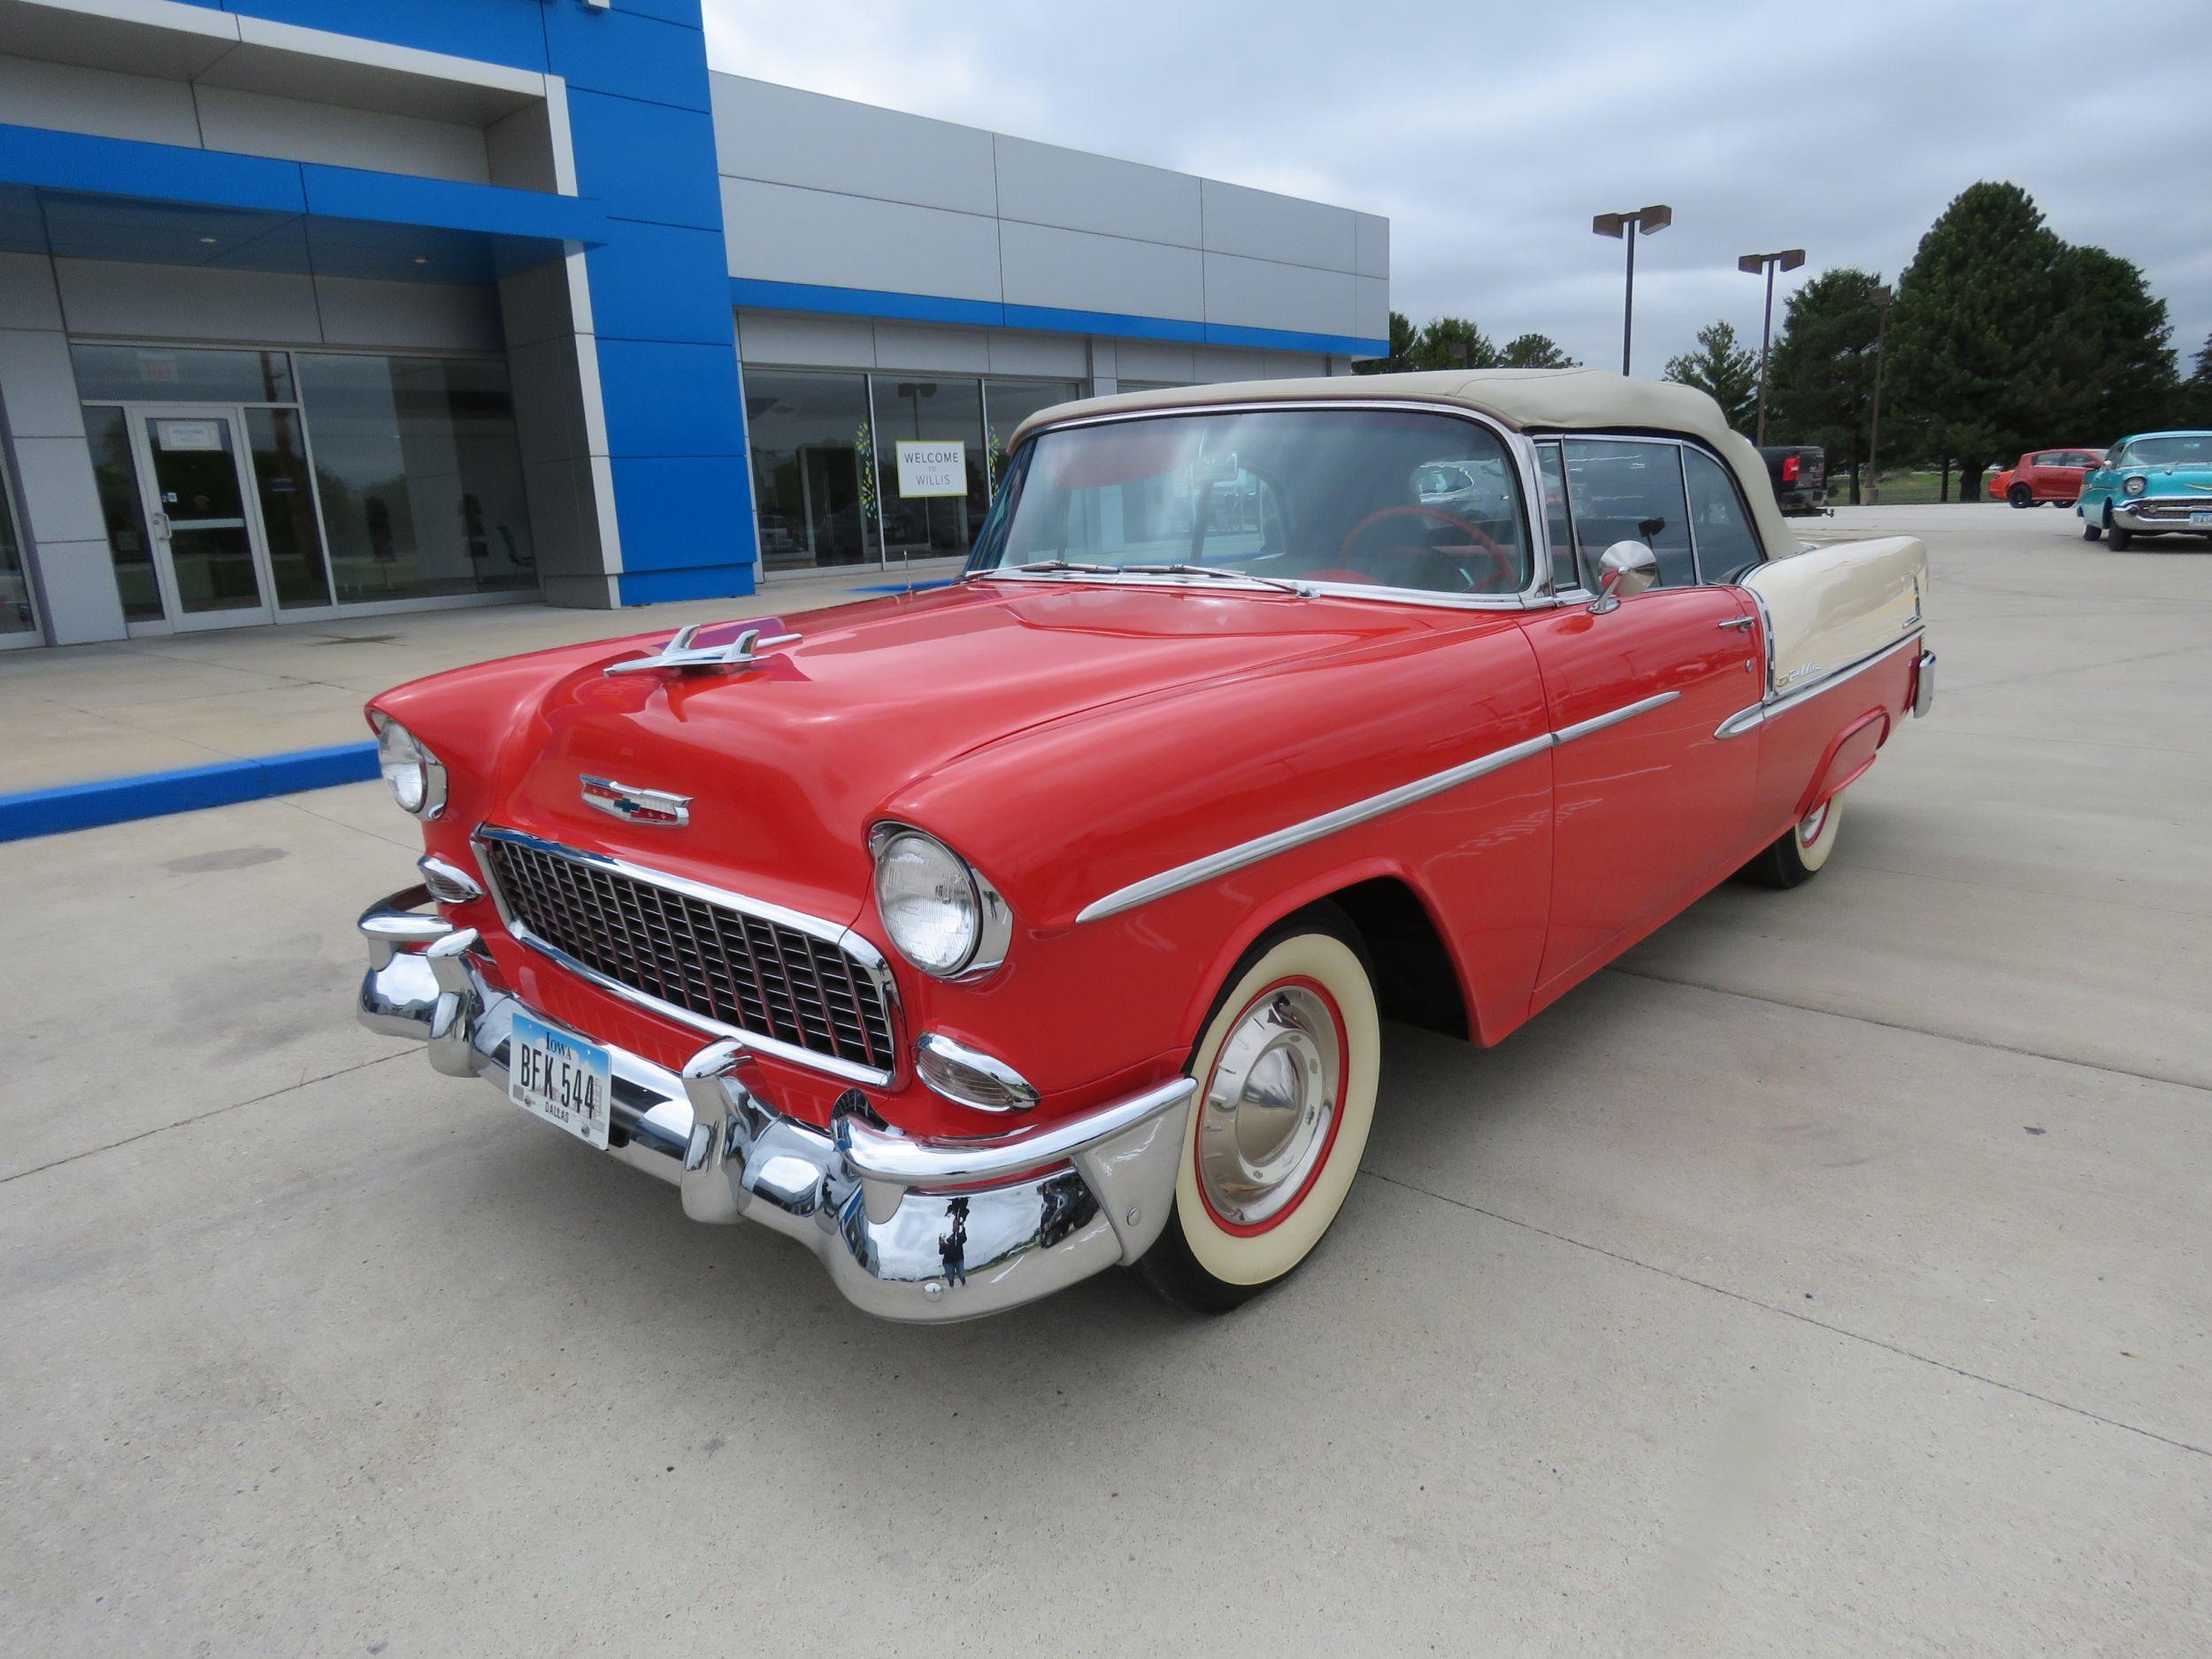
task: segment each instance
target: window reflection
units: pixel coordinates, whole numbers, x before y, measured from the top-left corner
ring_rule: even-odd
[[[0,478],[0,634],[26,633],[33,626],[32,611],[22,549],[12,507],[12,495],[4,478]]]
[[[856,373],[798,373],[748,369],[743,373],[747,418],[762,559],[767,569],[856,564],[876,557],[876,501],[870,441],[866,375]]]
[[[296,359],[337,599],[344,603],[457,595],[526,587],[534,582],[534,562],[505,367],[498,362],[301,353]]]
[[[125,411],[116,406],[88,406],[82,411],[96,480],[124,616],[127,621],[159,620],[164,613]]]
[[[877,375],[873,386],[877,456],[886,557],[965,557],[988,504],[989,490],[980,382],[975,380]],[[957,495],[908,495],[902,491],[897,444],[902,442],[936,446],[961,444],[966,489]]]

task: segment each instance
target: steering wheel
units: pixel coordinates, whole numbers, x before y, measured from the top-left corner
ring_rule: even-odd
[[[1378,524],[1401,517],[1432,518],[1464,534],[1472,546],[1494,560],[1502,592],[1511,592],[1517,588],[1517,557],[1470,520],[1446,510],[1425,504],[1403,503],[1379,508],[1359,520],[1345,536],[1336,555],[1339,565],[1348,564],[1352,545]],[[1448,561],[1464,580],[1467,573],[1454,556],[1440,549],[1425,547],[1415,549],[1430,557]]]

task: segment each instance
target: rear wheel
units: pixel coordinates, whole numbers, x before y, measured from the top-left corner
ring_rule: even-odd
[[[1740,873],[1754,884],[1778,890],[1792,888],[1814,878],[1828,860],[1839,832],[1843,800],[1840,793],[1821,803],[1745,865]]]
[[[2014,509],[2024,509],[2032,507],[2034,503],[2032,490],[2024,484],[2014,484],[2008,493],[2008,501]]]
[[[1380,1026],[1372,979],[1356,932],[1340,912],[1326,906],[1300,914],[1262,938],[1239,965],[1205,1026],[1187,1071],[1201,1083],[1186,1132],[1173,1211],[1161,1238],[1133,1269],[1148,1287],[1176,1306],[1200,1312],[1226,1312],[1289,1275],[1313,1250],[1333,1222],[1356,1175],[1372,1118],[1378,1085]]]

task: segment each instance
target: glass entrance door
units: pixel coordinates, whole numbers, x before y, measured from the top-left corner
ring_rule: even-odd
[[[237,411],[165,405],[132,410],[130,419],[158,580],[168,625],[178,629],[234,626],[273,620],[267,551],[251,507],[242,457]]]

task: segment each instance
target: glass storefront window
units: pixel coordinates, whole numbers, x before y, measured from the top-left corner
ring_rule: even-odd
[[[119,345],[74,344],[71,352],[81,397],[88,402],[226,403],[296,403],[288,353],[276,351]]]
[[[799,373],[748,369],[744,373],[744,393],[761,556],[767,570],[856,564],[877,557],[876,508],[866,377],[858,373]]]
[[[24,552],[16,525],[11,492],[4,478],[0,478],[0,635],[29,632],[34,625]]]
[[[534,562],[505,365],[498,362],[299,353],[297,365],[337,600],[341,603],[466,594],[525,587],[534,582]]]
[[[160,620],[164,611],[125,411],[116,406],[87,406],[82,412],[124,615],[127,621]]]
[[[975,379],[872,376],[877,472],[881,501],[885,552],[887,558],[964,557],[988,506],[989,488],[980,382]],[[964,495],[907,497],[901,493],[896,444],[900,442],[963,445],[967,488]]]
[[[298,411],[250,408],[244,411],[256,491],[277,602],[280,606],[322,606],[332,603]]]
[[[1006,445],[1023,420],[1044,408],[1079,398],[1083,395],[1079,381],[1020,381],[993,379],[985,382],[987,451],[991,487],[995,489],[1004,464]]]

